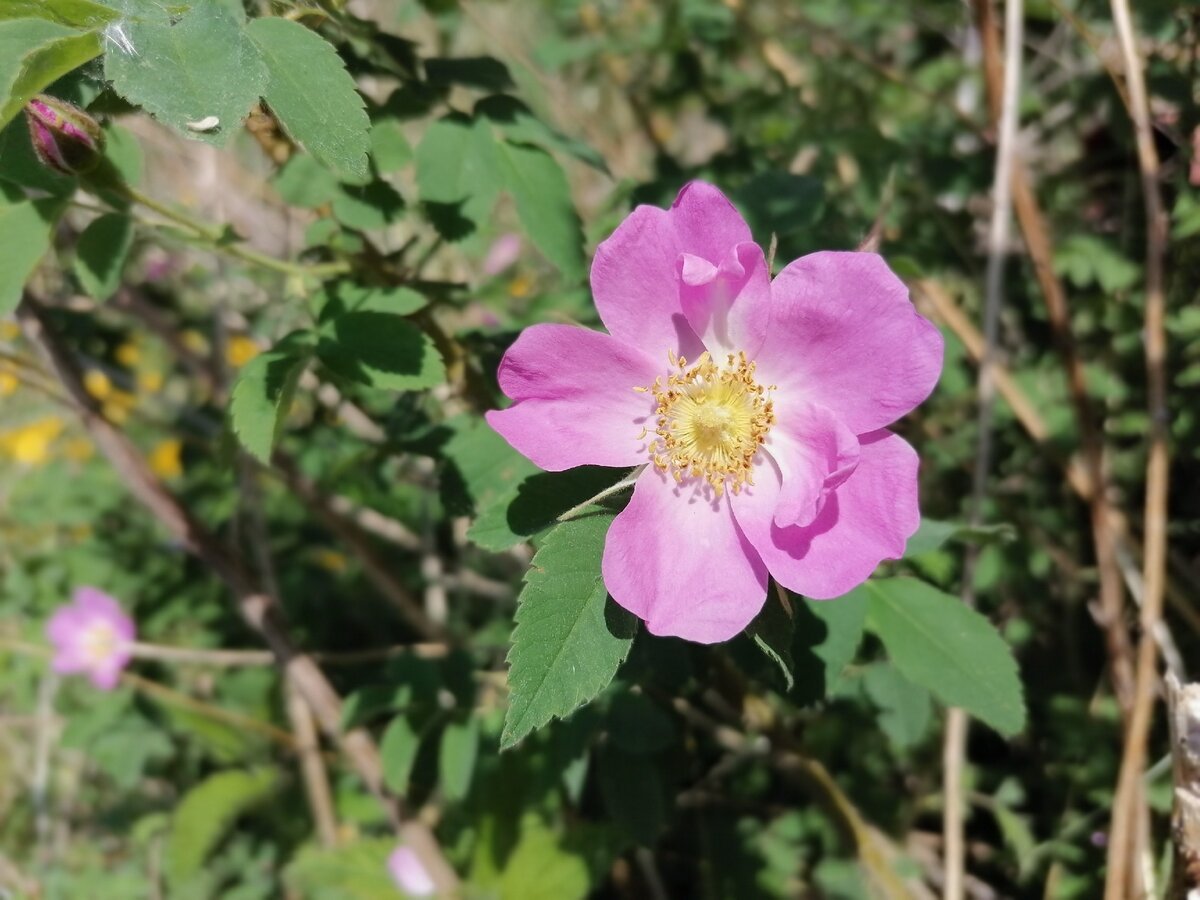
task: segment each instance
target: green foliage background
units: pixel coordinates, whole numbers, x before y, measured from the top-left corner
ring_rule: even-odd
[[[1006,368],[1047,429],[1033,437],[1005,401],[997,405],[996,459],[983,528],[965,528],[977,440],[974,363],[961,335],[945,325],[946,369],[934,397],[899,426],[922,456],[923,531],[867,585],[829,604],[776,595],[746,635],[715,649],[650,637],[608,601],[598,574],[603,534],[623,495],[577,509],[626,474],[600,469],[543,474],[491,432],[478,414],[499,404],[495,366],[521,327],[544,320],[599,325],[586,288],[590,253],[636,203],[668,205],[686,180],[703,177],[728,192],[779,266],[814,249],[853,249],[874,231],[891,266],[913,284],[927,279],[979,322],[994,150],[971,11],[955,0],[473,2],[392,0],[8,0],[0,9],[0,313],[11,314],[28,293],[73,356],[101,413],[127,433],[168,488],[278,595],[296,643],[323,656],[348,728],[363,726],[379,741],[385,785],[433,827],[469,898],[668,897],[742,898],[928,896],[939,882],[943,705],[960,704],[974,715],[965,779],[969,872],[998,897],[1097,897],[1122,736],[1094,607],[1097,583],[1087,511],[1064,474],[1080,443],[1042,296],[1023,243],[1012,246],[1001,332]],[[145,659],[112,695],[49,673],[40,635],[45,619],[82,583],[120,597],[147,643],[197,649],[260,649],[217,576],[138,506],[68,408],[52,375],[10,315],[0,329],[0,886],[21,897],[373,900],[398,895],[383,864],[395,843],[385,814],[328,740],[322,744],[337,826],[331,847],[316,839],[280,673],[269,662]],[[1117,502],[1138,534],[1148,430],[1142,336],[1145,231],[1131,125],[1101,59],[1113,34],[1107,3],[1029,0],[1021,151],[1050,224]],[[1181,659],[1195,658],[1200,550],[1197,263],[1200,175],[1191,178],[1200,20],[1186,2],[1137,3],[1171,221],[1169,284],[1172,594],[1166,622]],[[106,155],[97,175],[77,180],[38,167],[19,110],[41,90],[84,106],[106,127]],[[1159,885],[1166,884],[1170,769],[1158,764],[1146,776]],[[522,249],[510,267],[486,272],[488,249],[515,234]],[[960,605],[967,547],[978,613]],[[1165,727],[1153,734],[1152,760],[1166,753]]]

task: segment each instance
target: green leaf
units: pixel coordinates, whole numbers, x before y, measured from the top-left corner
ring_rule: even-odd
[[[615,823],[640,845],[653,845],[667,818],[663,784],[658,765],[652,757],[627,753],[615,747],[605,746],[600,753],[597,764],[600,792],[605,807]]]
[[[373,311],[347,312],[337,317],[322,328],[317,352],[324,363],[340,375],[377,388],[392,390],[415,390],[431,387],[445,380],[445,369],[442,359],[433,341],[416,326],[400,316]]]
[[[770,591],[762,609],[745,630],[760,650],[775,664],[785,683],[786,690],[790,691],[794,684],[793,669],[795,664],[791,652],[794,637],[795,619],[791,599],[782,598],[774,591]]]
[[[0,6],[0,20],[27,18],[39,18],[49,20],[61,25],[74,27],[91,28],[102,26],[116,20],[121,15],[118,11],[90,0],[5,0]]]
[[[329,170],[310,155],[299,153],[292,156],[279,171],[271,182],[283,200],[291,205],[303,208],[314,208],[330,202],[340,194],[341,188],[336,178]]]
[[[475,230],[486,220],[495,204],[501,185],[501,176],[497,166],[494,137],[484,120],[471,120],[459,114],[452,114],[430,125],[416,150],[416,177],[419,195],[433,224],[447,240],[458,240]]]
[[[792,652],[796,685],[796,700],[801,704],[814,702],[824,698],[840,677],[847,664],[853,659],[861,642],[867,610],[866,596],[852,592],[839,598],[826,601],[812,601],[792,595],[795,625]]]
[[[982,545],[1007,542],[1015,539],[1015,531],[1011,524],[1006,523],[984,526],[972,526],[961,523],[941,521],[923,518],[917,533],[910,538],[905,549],[904,558],[916,556],[939,549],[948,541],[954,540]]]
[[[401,896],[388,871],[386,861],[396,844],[395,838],[378,838],[339,845],[335,848],[322,848],[311,845],[303,847],[284,871],[284,879],[289,888],[305,900],[393,900]]]
[[[630,650],[637,620],[609,600],[601,579],[600,562],[604,539],[613,516],[604,512],[563,522],[549,534],[534,557],[519,599],[512,647],[508,655],[510,696],[500,743],[504,750],[553,718],[566,716],[606,688]]]
[[[500,881],[500,900],[582,900],[588,892],[589,882],[587,865],[581,857],[563,850],[552,833],[542,825],[531,823],[525,827],[519,842],[507,862]]]
[[[506,505],[508,499],[527,476],[540,471],[535,465],[514,449],[480,417],[460,416],[445,423],[453,432],[440,451],[450,465],[443,475],[443,494],[449,494],[451,481],[465,496],[465,503],[456,497],[445,502],[456,507],[455,511],[464,514],[482,514],[495,506]]]
[[[9,123],[33,96],[64,75],[89,61],[101,52],[101,39],[97,31],[80,31],[44,18],[13,18],[0,21],[0,129]]]
[[[487,502],[475,504],[479,514],[466,535],[480,546],[493,551],[503,550],[536,536],[553,527],[560,515],[593,497],[625,476],[628,471],[588,466],[555,473],[535,471],[514,483],[506,477],[494,481],[488,486],[493,488]],[[516,452],[501,439],[507,450],[498,450],[501,460]]]
[[[414,728],[406,715],[402,714],[395,717],[384,732],[380,745],[380,754],[383,762],[384,780],[389,789],[402,796],[407,793],[410,776],[420,747],[421,736]]]
[[[548,153],[538,148],[501,141],[496,144],[497,157],[504,186],[513,196],[521,223],[538,249],[570,280],[581,279],[583,271],[582,227],[571,197],[569,184],[560,166]]]
[[[132,221],[126,216],[118,213],[110,213],[99,217],[89,224],[80,236],[76,248],[74,271],[82,287],[87,294],[99,301],[107,300],[119,287],[122,273],[133,239]]]
[[[326,287],[325,300],[320,310],[320,320],[325,321],[350,312],[372,312],[402,316],[409,315],[425,307],[428,303],[426,297],[412,288],[404,286],[375,287],[358,284],[348,281],[342,281]]]
[[[479,720],[472,716],[461,722],[451,722],[444,729],[439,749],[440,784],[446,799],[452,802],[462,801],[469,793],[479,749]]]
[[[223,771],[209,777],[187,791],[173,814],[171,832],[165,847],[164,866],[169,882],[181,882],[200,871],[206,860],[240,816],[264,802],[278,789],[283,779],[282,773],[273,766],[245,770]]]
[[[53,226],[62,211],[65,202],[60,199],[26,201],[0,206],[0,315],[10,313],[19,303],[25,283],[49,248]]]
[[[375,120],[370,130],[371,156],[379,173],[386,174],[398,171],[408,165],[413,160],[413,151],[402,129],[400,122],[394,118],[389,117]]]
[[[380,230],[399,220],[404,208],[404,198],[387,182],[377,180],[365,185],[343,185],[333,198],[332,207],[334,216],[348,227],[364,231]]]
[[[868,626],[882,641],[894,665],[907,679],[929,690],[945,705],[961,707],[1002,734],[1011,735],[1024,728],[1026,713],[1017,667],[1010,650],[993,626],[980,614],[964,605],[959,599],[911,577],[870,580],[851,594],[864,596],[868,605]]]
[[[253,358],[241,370],[231,393],[230,408],[231,422],[241,444],[253,456],[264,464],[269,464],[274,446],[280,434],[300,377],[309,359],[309,351],[300,340],[293,337],[284,339],[276,347]]]
[[[912,747],[924,737],[932,720],[932,707],[929,692],[906,679],[889,663],[877,663],[867,667],[863,675],[863,687],[868,697],[879,710],[879,725],[894,746],[901,749]]]
[[[486,117],[500,132],[503,137],[512,142],[535,145],[545,150],[566,153],[607,174],[609,170],[601,154],[587,144],[563,135],[540,120],[524,103],[509,95],[498,94],[481,99],[474,107],[475,115]]]
[[[247,33],[260,49],[268,71],[268,80],[264,97],[290,136],[318,160],[345,179],[364,179],[369,175],[367,161],[369,120],[354,81],[334,47],[313,31],[294,21],[276,17],[254,19],[247,27]]]
[[[105,59],[105,72],[116,92],[188,137],[221,146],[238,130],[246,114],[264,92],[268,79],[267,69],[255,44],[247,37],[239,20],[224,6],[211,0],[201,0],[173,24],[164,9],[160,15],[130,20],[124,24],[125,47],[110,44]],[[214,127],[200,129],[200,123],[217,119]]]

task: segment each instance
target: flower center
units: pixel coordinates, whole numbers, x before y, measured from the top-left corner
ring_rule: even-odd
[[[117,651],[119,644],[118,636],[112,626],[106,622],[98,622],[86,628],[83,634],[81,642],[84,656],[91,665],[100,665],[104,663]]]
[[[678,483],[685,477],[704,478],[720,497],[727,484],[737,494],[744,483],[752,484],[751,467],[753,459],[776,420],[769,392],[774,386],[765,387],[754,380],[755,363],[747,360],[744,352],[728,355],[724,366],[718,365],[706,351],[690,369],[685,359],[668,354],[672,368],[679,371],[656,379],[652,386],[636,390],[652,393],[657,401],[655,438],[649,446],[655,466],[672,474]]]

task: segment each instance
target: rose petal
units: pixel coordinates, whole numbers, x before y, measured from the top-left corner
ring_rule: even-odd
[[[680,295],[683,311],[692,329],[701,339],[704,345],[719,361],[722,355],[744,351],[752,360],[761,347],[768,331],[771,306],[770,278],[763,252],[757,244],[747,242],[733,246],[718,266],[692,254],[684,253],[677,263],[681,282]]]
[[[647,461],[647,439],[640,436],[645,426],[653,430],[654,395],[635,391],[636,386],[648,387],[667,367],[606,334],[572,326],[543,324],[526,328],[505,355],[499,370],[499,385],[516,403],[508,409],[486,413],[487,422],[521,453],[545,470],[558,471],[586,464],[617,467],[633,466]]]
[[[803,402],[794,404],[776,404],[777,422],[768,435],[766,446],[777,465],[782,477],[782,484],[774,514],[774,521],[781,526],[806,525],[813,521],[832,492],[848,478],[858,464],[860,453],[858,438],[829,410],[812,403]]]
[[[932,392],[942,368],[943,342],[938,330],[915,311],[905,286],[876,254],[852,252],[817,252],[789,264],[773,281],[770,332],[757,358],[760,376],[779,387],[779,395],[809,399],[834,411],[858,435],[882,428],[913,409]]]
[[[917,479],[918,459],[916,453],[902,438],[886,430],[860,436],[860,459],[857,468],[834,492],[810,526],[781,528],[772,521],[779,494],[780,471],[767,454],[760,454],[755,471],[755,485],[732,498],[734,513],[740,527],[765,562],[772,576],[786,588],[814,599],[828,599],[842,595],[866,580],[882,560],[902,557],[907,540],[919,527]]]
[[[749,228],[728,199],[717,188],[699,181],[684,186],[669,211],[649,206],[638,206],[607,240],[598,245],[591,270],[592,289],[600,317],[609,332],[629,344],[643,348],[657,358],[671,350],[692,360],[703,350],[680,305],[677,263],[681,254],[688,253],[717,267],[736,245],[752,240]]]
[[[767,570],[735,523],[725,498],[714,502],[691,481],[681,485],[652,465],[640,475],[629,505],[615,519],[607,535],[602,562],[603,582],[616,602],[646,622],[649,632],[710,644],[729,639],[744,629],[760,610],[766,597]]]

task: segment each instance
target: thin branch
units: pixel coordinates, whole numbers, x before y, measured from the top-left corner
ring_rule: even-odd
[[[186,550],[200,559],[231,588],[239,612],[250,627],[261,635],[273,652],[284,675],[295,683],[314,713],[321,730],[338,743],[349,762],[381,804],[400,833],[412,842],[439,890],[449,893],[457,887],[457,876],[442,855],[430,830],[420,822],[404,821],[399,804],[384,788],[382,760],[371,736],[362,728],[342,732],[340,697],[311,657],[301,652],[290,639],[279,606],[257,588],[243,561],[227,552],[216,536],[203,527],[155,477],[144,458],[122,432],[102,417],[84,388],[76,363],[45,320],[39,304],[27,293],[18,311],[28,339],[41,348],[73,402],[84,425],[130,492]]]
[[[1157,644],[1153,637],[1161,620],[1166,576],[1168,540],[1169,437],[1167,400],[1164,266],[1167,243],[1167,224],[1158,178],[1159,166],[1142,63],[1127,0],[1112,0],[1111,7],[1121,49],[1135,132],[1147,228],[1145,334],[1150,429],[1144,519],[1143,589],[1134,699],[1127,729],[1111,822],[1105,900],[1137,895],[1143,890],[1139,863],[1148,846],[1140,811],[1144,803],[1139,774],[1144,767],[1156,693],[1157,669]]]
[[[311,711],[296,686],[289,682],[286,686],[286,707],[294,736],[307,798],[316,826],[318,838],[323,847],[336,847],[338,830],[327,773],[321,756],[317,733]]]
[[[984,343],[977,384],[978,416],[978,441],[973,478],[970,524],[975,527],[982,525],[989,478],[992,469],[994,414],[996,389],[994,371],[1004,284],[1004,268],[1011,235],[1012,175],[1016,162],[1020,96],[1023,23],[1023,0],[1005,0],[1004,76],[992,194],[992,212],[988,236],[988,255],[985,282]],[[965,710],[952,707],[947,714],[943,751],[944,775],[943,829],[944,843],[943,867],[945,900],[962,900],[965,872],[963,778],[969,723]],[[974,573],[979,552],[973,544],[967,550],[962,582],[962,600],[969,606],[974,606]]]
[[[260,650],[213,649],[180,647],[136,642],[132,646],[132,655],[136,658],[172,663],[193,664],[221,667],[259,666],[273,663],[276,659],[270,651]],[[448,645],[440,643],[397,644],[387,647],[345,652],[314,652],[309,654],[313,660],[328,665],[357,665],[365,663],[384,661],[408,655],[424,659],[443,658],[448,652]]]

